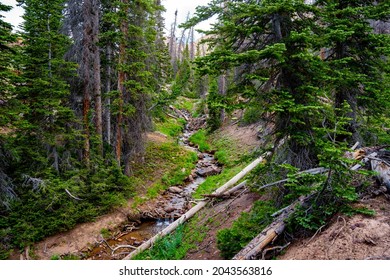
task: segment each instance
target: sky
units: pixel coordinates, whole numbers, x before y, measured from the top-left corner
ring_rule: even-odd
[[[162,0],[162,5],[164,5],[166,9],[164,16],[166,20],[165,23],[166,31],[165,29],[166,34],[169,34],[169,31],[174,20],[174,14],[177,9],[178,11],[178,24],[184,22],[187,16],[188,12],[194,15],[196,6],[205,5],[211,0]],[[3,20],[12,24],[16,29],[22,21],[21,17],[23,13],[23,9],[16,6],[16,0],[1,0],[2,3],[14,7],[11,11],[6,13],[1,13],[5,17]],[[199,24],[195,29],[208,29],[210,21]],[[45,1],[50,1],[48,0],[42,0]]]

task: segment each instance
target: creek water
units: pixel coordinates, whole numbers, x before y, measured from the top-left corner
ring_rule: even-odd
[[[189,138],[196,130],[191,129],[191,126],[187,124],[183,133],[179,140],[179,144],[186,148],[196,152],[199,159],[194,170],[192,170],[191,174],[184,185],[179,187],[175,186],[171,187],[162,195],[158,199],[158,203],[152,205],[153,209],[149,208],[151,210],[143,212],[139,221],[123,225],[115,235],[115,237],[98,241],[93,248],[83,254],[83,258],[95,260],[122,259],[136,247],[140,245],[157,234],[190,209],[192,205],[192,195],[200,185],[205,181],[207,176],[218,174],[221,170],[212,153],[203,153],[189,143]]]

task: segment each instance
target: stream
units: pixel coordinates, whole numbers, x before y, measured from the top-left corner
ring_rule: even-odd
[[[112,238],[98,240],[92,248],[82,253],[82,258],[92,260],[104,260],[121,259],[128,255],[132,250],[157,234],[190,209],[194,205],[192,195],[200,185],[205,181],[207,176],[215,175],[221,172],[221,168],[211,153],[202,153],[189,142],[189,137],[199,129],[199,119],[190,118],[179,140],[179,144],[188,149],[194,151],[198,154],[198,161],[195,168],[184,182],[182,186],[172,186],[158,197],[156,201],[147,202],[140,206],[140,216],[124,225],[122,225]]]

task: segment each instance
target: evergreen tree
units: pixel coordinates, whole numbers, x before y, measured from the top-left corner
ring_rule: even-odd
[[[315,146],[315,126],[317,128],[321,105],[318,100],[318,96],[322,93],[318,86],[322,70],[320,58],[314,52],[318,39],[314,32],[316,16],[316,10],[302,1],[253,1],[249,0],[229,2],[215,0],[207,7],[201,7],[197,9],[197,16],[188,22],[187,27],[216,14],[218,15],[218,22],[211,31],[205,33],[210,36],[208,41],[213,50],[210,54],[196,60],[201,73],[219,75],[229,70],[236,72],[234,92],[246,100],[256,98],[265,109],[265,116],[273,120],[278,143],[285,142],[287,149],[284,156],[288,162],[299,168],[305,168],[313,166],[317,163],[317,153]],[[229,97],[230,101],[240,99]]]
[[[351,120],[345,129],[351,133],[351,137],[347,137],[348,142],[364,142],[362,135],[366,116],[382,114],[389,102],[389,89],[384,80],[387,64],[387,59],[390,49],[389,35],[375,33],[371,21],[387,21],[390,17],[390,7],[388,1],[329,1],[316,1],[316,5],[321,11],[320,26],[324,28],[321,33],[322,45],[326,51],[325,60],[330,68],[326,82],[329,92],[333,92],[334,107],[339,112],[346,102],[350,111],[347,115]],[[346,136],[342,136],[337,140],[343,140]]]
[[[3,127],[7,125],[11,122],[12,113],[8,111],[13,100],[12,96],[14,91],[14,78],[15,74],[13,71],[15,66],[13,62],[15,55],[15,49],[13,49],[11,45],[15,43],[16,37],[12,32],[12,25],[2,20],[3,16],[0,14],[0,127]],[[7,12],[11,10],[11,6],[2,5],[0,1],[0,12]]]
[[[71,124],[74,120],[72,111],[68,106],[69,88],[64,78],[71,75],[71,66],[63,60],[66,48],[69,44],[68,39],[60,33],[63,15],[64,1],[60,0],[45,2],[34,0],[21,0],[17,2],[25,8],[23,31],[23,56],[22,60],[23,66],[22,76],[24,83],[20,85],[18,97],[28,108],[24,114],[24,120],[29,124],[24,126],[18,139],[20,147],[23,151],[22,165],[28,166],[28,171],[38,170],[49,165],[53,166],[55,170],[60,171],[60,152],[66,144],[72,142]]]

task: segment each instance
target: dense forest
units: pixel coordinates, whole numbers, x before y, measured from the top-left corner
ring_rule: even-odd
[[[207,139],[238,111],[242,113],[237,121],[242,125],[261,123],[269,129],[263,144],[250,153],[233,160],[225,144],[204,150],[216,150],[216,158],[230,170],[268,152],[267,162],[252,173],[250,180],[253,186],[286,179],[283,186],[272,191],[272,203],[262,207],[255,206],[257,221],[288,205],[303,195],[311,195],[306,209],[295,213],[289,221],[289,230],[302,233],[317,231],[336,212],[368,212],[350,207],[373,175],[366,171],[355,172],[349,167],[357,162],[344,154],[357,142],[360,147],[389,145],[390,117],[387,111],[390,105],[389,55],[390,51],[390,5],[389,1],[299,0],[211,0],[207,6],[201,6],[181,24],[176,21],[166,28],[161,0],[82,0],[17,0],[24,9],[22,29],[18,34],[0,15],[0,259],[7,259],[11,253],[25,248],[53,234],[71,229],[77,224],[92,220],[125,203],[150,181],[158,162],[177,172],[164,177],[151,192],[159,193],[185,179],[195,160],[194,155],[181,151],[177,140],[160,148],[148,143],[147,132],[158,130],[175,139],[179,136],[188,118],[171,118],[167,112],[172,109],[185,111],[195,117],[206,116],[207,126],[195,135]],[[249,234],[239,237],[236,228],[218,233],[220,248],[225,248],[224,257],[230,258],[261,230],[256,226],[248,228]],[[216,19],[209,31],[202,31],[203,37],[196,42],[194,34],[197,24],[211,18]],[[299,171],[322,167],[326,172],[302,175]],[[12,9],[0,2],[1,15]]]

